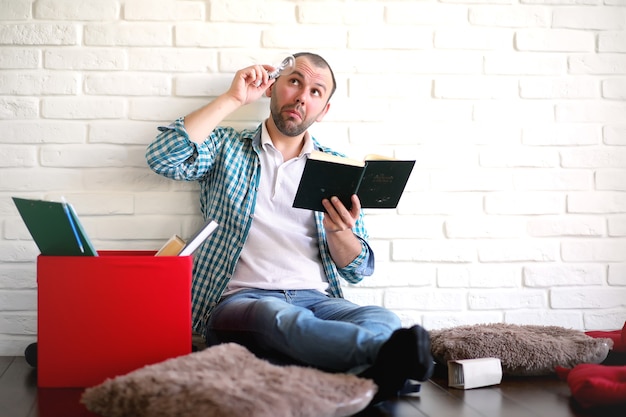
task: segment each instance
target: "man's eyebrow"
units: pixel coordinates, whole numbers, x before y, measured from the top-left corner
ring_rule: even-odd
[[[290,75],[296,75],[303,79],[305,78],[304,74],[298,70],[294,70]],[[315,84],[325,91],[327,90],[327,89],[326,85],[322,82],[316,82]]]

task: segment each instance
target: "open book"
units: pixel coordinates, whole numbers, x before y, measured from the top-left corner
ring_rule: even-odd
[[[213,220],[208,220],[195,234],[186,241],[176,234],[171,237],[157,252],[154,256],[187,256],[193,254],[198,248],[213,232],[218,227],[218,223]]]
[[[320,211],[324,211],[322,200],[336,195],[347,208],[351,208],[351,195],[355,194],[359,197],[362,208],[396,208],[415,164],[415,160],[404,160],[390,159],[376,155],[367,155],[363,161],[333,155],[314,150],[307,160],[292,207]]]

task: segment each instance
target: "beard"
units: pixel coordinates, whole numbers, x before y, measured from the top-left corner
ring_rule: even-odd
[[[299,106],[285,106],[280,110],[272,94],[270,102],[271,117],[278,130],[285,136],[294,137],[298,136],[305,132],[313,123],[315,119],[309,120],[306,119],[306,114],[302,112]],[[283,116],[282,112],[286,110],[291,110],[294,109],[302,115],[302,121],[298,124],[290,118]]]

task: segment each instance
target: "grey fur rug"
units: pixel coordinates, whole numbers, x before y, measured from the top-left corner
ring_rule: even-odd
[[[242,346],[235,344],[222,344],[198,352],[161,362],[106,381],[85,391],[81,400],[89,410],[104,417],[170,417],[174,416],[197,417],[336,417],[352,415],[366,407],[373,397],[377,389],[373,381],[346,374],[331,374],[310,368],[294,366],[280,367],[258,358]]]
[[[571,368],[580,363],[600,363],[606,358],[613,343],[611,339],[593,338],[580,331],[556,326],[521,325],[499,323],[470,325],[430,331],[433,355],[438,362],[445,363],[450,360],[490,357],[500,358],[504,374],[513,375],[545,375],[554,373],[555,366]]]

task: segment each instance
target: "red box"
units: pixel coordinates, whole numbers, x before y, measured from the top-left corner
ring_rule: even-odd
[[[192,257],[154,257],[154,251],[101,251],[98,257],[64,256],[39,256],[37,262],[38,302],[38,387],[87,387],[99,384],[107,378],[125,374],[140,367],[191,352],[191,294]]]

